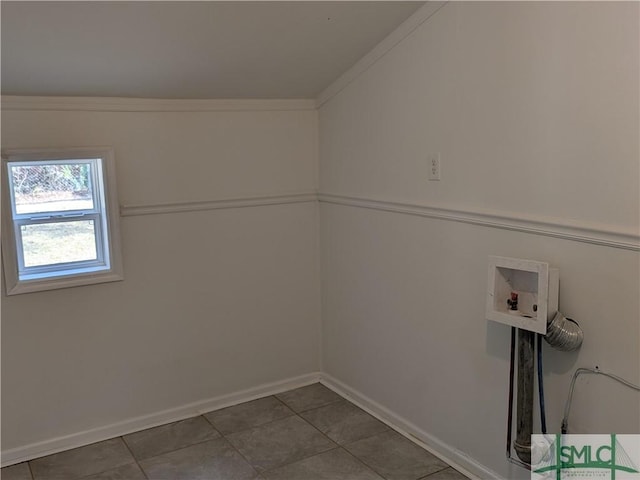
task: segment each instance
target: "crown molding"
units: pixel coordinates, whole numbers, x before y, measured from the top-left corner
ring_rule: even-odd
[[[448,1],[428,1],[425,5],[420,8],[350,68],[327,87],[317,96],[315,106],[319,108],[345,88],[366,71],[379,60],[401,42],[445,5]]]
[[[315,101],[311,99],[156,99],[112,97],[58,97],[36,96],[22,96],[2,95],[1,100],[2,110],[11,111],[89,111],[114,112],[203,112],[226,111],[296,111],[315,110]]]

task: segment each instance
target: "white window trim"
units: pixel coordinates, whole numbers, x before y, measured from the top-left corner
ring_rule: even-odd
[[[123,274],[120,239],[119,218],[119,207],[116,183],[114,151],[108,147],[81,147],[77,148],[43,149],[10,149],[2,152],[2,255],[7,295],[19,294],[93,284],[123,280]],[[18,256],[8,178],[8,163],[16,161],[60,160],[88,159],[88,158],[100,158],[102,162],[102,171],[105,201],[105,218],[107,226],[108,250],[110,268],[94,271],[89,268],[79,269],[75,272],[68,270],[58,276],[41,278],[34,274],[29,280],[19,278],[17,255]]]

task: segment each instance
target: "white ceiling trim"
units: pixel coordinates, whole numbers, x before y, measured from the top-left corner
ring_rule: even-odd
[[[136,112],[187,112],[210,111],[298,111],[315,110],[315,100],[311,99],[151,99],[104,97],[55,97],[33,96],[11,96],[3,95],[0,100],[2,110],[9,111],[13,110],[68,111]]]
[[[319,108],[345,88],[401,42],[445,5],[448,1],[430,1],[420,8],[385,38],[348,70],[339,77],[319,94],[316,99],[316,107]]]

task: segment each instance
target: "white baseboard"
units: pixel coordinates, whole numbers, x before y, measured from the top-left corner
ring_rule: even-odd
[[[1,466],[3,467],[135,432],[199,415],[207,412],[290,390],[314,383],[318,381],[355,404],[420,446],[472,479],[481,480],[493,479],[505,480],[497,474],[464,453],[434,437],[388,409],[329,375],[321,372],[311,373],[196,402],[100,427],[3,451],[1,453]]]
[[[196,402],[150,414],[129,419],[108,425],[15,448],[1,451],[1,467],[3,467],[70,449],[75,448],[157,426],[196,416],[214,410],[275,394],[317,382],[321,379],[321,375],[318,371],[284,380],[265,384],[252,388]]]
[[[506,480],[499,475],[466,454],[422,430],[410,422],[359,392],[346,385],[328,374],[322,373],[320,382],[340,395],[346,398],[402,435],[431,453],[468,477],[475,480],[486,480],[491,479]]]

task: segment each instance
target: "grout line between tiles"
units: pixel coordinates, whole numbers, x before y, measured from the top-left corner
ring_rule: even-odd
[[[365,463],[364,461],[352,453],[342,446],[339,447],[344,451],[350,456],[352,457],[361,464],[373,472],[381,478],[385,479],[387,477],[385,477],[374,469],[374,468]]]
[[[358,441],[366,439],[363,438],[342,446],[347,452],[359,460],[377,474],[386,480],[390,480],[387,476],[377,470],[374,466],[370,465],[364,460],[354,454],[345,448],[346,446],[357,442]],[[445,462],[445,466],[440,469],[430,473],[425,476],[419,477],[414,480],[428,480],[429,476],[433,475],[449,468],[454,468]],[[389,431],[379,433],[366,438],[370,438],[369,439],[378,435],[382,435],[391,432],[398,433],[391,429],[387,430]],[[418,447],[422,450],[427,451],[419,446]]]
[[[385,426],[387,430],[380,431],[352,441],[348,442],[342,444],[337,442],[332,439],[300,414],[296,414],[299,416],[317,430],[321,433],[339,446],[344,447],[345,445],[349,445],[358,441],[363,440],[379,435],[393,431],[390,427],[368,413],[353,403],[349,400],[345,398],[340,395],[341,399],[322,406],[307,410],[300,413],[305,413],[320,409],[325,407],[339,403],[341,400],[353,406],[373,419]]]
[[[371,469],[384,479],[389,480],[389,479],[386,475],[379,471],[372,465],[368,464],[367,462],[348,450],[346,447],[347,446],[362,440],[369,439],[374,437],[383,435],[392,432],[399,435],[399,433],[389,427],[387,431],[379,432],[376,434],[342,445],[343,448],[350,454],[359,460],[365,465]],[[430,473],[425,476],[419,477],[414,480],[425,480],[430,476],[452,467],[447,463],[439,459],[437,459],[446,465],[440,469]],[[418,445],[415,446],[426,452],[427,451]]]
[[[289,409],[293,414],[258,425],[226,434],[221,433],[225,439],[257,472],[260,475],[276,469],[281,468],[336,449],[341,446],[331,439],[325,434],[301,416],[299,412],[294,411],[288,404],[274,394],[272,396]],[[292,417],[297,417],[317,431],[330,442],[335,446],[328,449],[311,455],[298,458],[290,462],[288,462],[258,471],[253,465],[226,437],[239,433],[248,431],[252,429],[260,428]],[[309,411],[326,406],[332,403],[336,403],[344,398],[340,399],[322,406],[304,411]]]
[[[295,413],[299,415],[302,413],[304,413],[331,405],[339,402],[346,399],[342,397],[340,399],[331,401],[325,404],[318,406],[314,406],[314,407],[296,412]]]
[[[341,447],[334,442],[335,446],[322,451],[323,452],[318,452],[310,455],[297,458],[295,460],[264,469],[262,471],[258,472],[259,474],[268,473],[274,470],[295,464],[314,457],[340,448]]]
[[[31,463],[36,460],[80,449],[90,445],[97,445],[97,444],[117,439],[120,439],[131,456],[134,463],[138,463],[137,462],[135,457],[124,440],[123,436],[117,436],[104,440],[92,443],[87,445],[66,450],[30,460],[26,461],[29,471],[32,480],[35,480],[35,475],[33,472]],[[83,475],[80,477],[75,477],[67,480],[82,480],[92,476],[96,475],[125,466],[130,464],[130,462],[110,467],[104,470],[97,472],[91,473],[87,475]],[[144,471],[140,468],[143,473],[144,475]],[[43,477],[46,479],[47,477]]]
[[[327,387],[320,381],[318,382],[291,390],[279,393],[273,395],[279,400],[298,415],[302,413],[326,406],[335,403],[342,400],[346,400],[344,397],[333,390]],[[332,400],[322,405],[316,406],[303,410],[297,411],[283,400],[278,397],[278,395],[286,394],[287,393],[309,387],[316,384],[320,385],[330,391],[337,395],[340,398],[337,400]]]
[[[261,427],[286,418],[297,415],[297,413],[291,409],[288,405],[278,398],[277,398],[276,394],[268,395],[267,396],[234,405],[228,406],[202,413],[201,416],[219,433],[224,437],[237,433],[243,432],[249,430],[253,428]],[[266,399],[272,397],[279,402],[291,412],[291,414],[283,417],[272,420],[262,424],[248,427],[237,430],[226,434],[219,430],[213,423],[206,415],[223,410],[228,409],[234,408],[238,406],[257,401]]]
[[[124,438],[124,436],[121,436],[122,441],[125,445],[125,446],[131,455],[135,463],[143,474],[144,478],[148,480],[149,478],[146,473],[145,471],[139,463],[137,458],[136,457],[128,444]]]
[[[220,434],[221,438],[225,439],[226,441],[226,435],[221,431],[206,417],[206,413],[210,413],[212,412],[207,412],[200,415],[201,416],[205,419],[205,420],[214,430]],[[224,407],[227,408],[233,408],[231,407]]]
[[[296,415],[304,422],[309,425],[317,431],[330,442],[336,446],[315,454],[314,454],[307,457],[301,458],[287,464],[281,465],[282,466],[288,465],[308,459],[336,449],[340,449],[341,445],[327,436],[325,433],[320,430],[314,425],[312,424],[298,413]],[[331,403],[337,403],[336,401]],[[273,468],[279,468],[278,466]],[[321,406],[317,408],[322,408]],[[312,409],[307,411],[314,410]]]
[[[207,413],[211,413],[212,412],[208,412],[201,414],[201,415],[209,425],[211,425],[220,435],[224,436],[224,434],[216,428],[213,424],[206,416]],[[227,408],[231,408],[229,407],[224,407]],[[220,410],[222,410],[221,408]]]
[[[421,449],[431,454],[463,476],[467,480],[482,478],[473,474],[459,463],[454,460],[447,459],[441,451],[433,447],[428,445],[410,430],[404,430],[406,427],[401,427],[403,420],[397,418],[389,417],[382,413],[386,409],[378,405],[377,409],[370,405],[367,401],[363,401],[361,395],[352,393],[343,393],[349,401],[389,427],[391,431],[397,433],[405,438]],[[336,381],[339,385],[339,382],[329,376],[320,381],[321,384],[333,391],[338,395],[343,396],[342,387],[336,386]],[[487,475],[487,478],[502,478],[495,474],[491,476]],[[465,475],[462,471],[468,472],[471,476]],[[455,462],[453,464],[449,463],[451,461]],[[480,465],[476,463],[475,467]]]
[[[198,441],[182,447],[157,454],[147,458],[137,459],[123,435],[115,438],[120,438],[131,456],[132,460],[142,473],[144,478],[148,480],[149,478],[146,472],[142,467],[140,462],[182,450],[220,438],[234,451],[260,476],[267,473],[323,454],[337,449],[341,449],[360,463],[381,477],[388,480],[387,476],[350,451],[345,448],[357,442],[396,431],[381,421],[388,430],[379,432],[342,444],[335,441],[308,420],[301,415],[342,402],[352,405],[366,414],[372,416],[345,397],[334,391],[338,398],[325,404],[297,412],[275,394],[260,398],[267,398],[271,396],[288,409],[289,415],[255,426],[224,434],[207,418],[206,414],[232,407],[227,407],[200,414],[206,422],[220,436],[216,438]],[[296,416],[319,433],[330,442],[331,446],[325,450],[305,456],[268,468],[258,470],[244,454],[229,441],[228,437],[235,434],[267,426],[273,423],[291,418]],[[443,468],[415,480],[427,480],[433,475],[452,467],[446,463]],[[30,461],[26,461],[31,480],[36,480]],[[379,421],[375,416],[371,417]]]
[[[249,427],[238,430],[224,434],[221,431],[220,433],[225,439],[229,436],[239,433],[246,432],[252,429],[259,428],[266,426],[271,424],[294,416],[298,416],[299,415],[292,411],[293,413],[284,417],[279,418],[262,424]]]
[[[261,479],[263,471],[262,472],[257,469],[249,460],[249,459],[245,457],[241,451],[237,448],[223,435],[222,438],[233,450],[237,452],[240,456],[257,474]]]
[[[232,450],[236,451],[247,464],[259,475],[261,474],[238,449],[228,440],[224,434],[215,428],[204,415],[202,415],[205,419],[220,435],[219,439],[224,441]],[[196,445],[202,443],[206,443],[204,442],[199,442],[192,445]],[[206,441],[217,440],[215,439],[211,439]],[[188,448],[187,446],[183,448]],[[183,449],[178,449],[181,450]],[[167,452],[170,453],[172,452]]]
[[[354,440],[340,445],[344,447],[363,440],[369,439],[376,436],[385,434],[393,431],[391,428],[387,427],[387,430],[382,431],[369,435],[363,437],[356,440]]]
[[[324,451],[313,454],[312,455],[297,459],[291,462],[276,466],[272,468],[266,470],[262,473],[267,473],[282,468],[293,465],[295,464],[333,451],[342,449],[339,444],[334,447]]]
[[[136,462],[141,461],[145,461],[165,455],[179,451],[198,445],[208,442],[217,440],[221,439],[227,441],[227,439],[221,434],[221,436],[204,440],[200,440],[190,444],[171,450],[159,453],[152,456],[139,459],[134,458]]]
[[[291,409],[292,408],[288,405],[277,396],[279,394],[272,394],[274,395],[270,395],[274,398],[288,409],[291,411],[295,414],[295,412]],[[287,392],[283,392],[281,393],[285,393]]]
[[[308,422],[298,414],[294,412],[294,415],[292,415],[269,422],[252,428],[259,428],[283,420],[293,417],[297,417],[319,432],[322,436],[328,439],[335,446],[326,450],[296,459],[290,462],[288,462],[258,471],[248,459],[236,448],[245,460],[261,475],[270,471],[289,465],[293,464],[335,449],[341,446],[332,440]],[[228,435],[232,435],[236,433],[245,432],[251,429],[247,429],[240,431],[231,433]],[[235,447],[225,436],[225,440],[235,448]]]
[[[196,415],[185,420],[191,419],[199,417],[203,417],[204,421],[212,427],[213,429],[219,436],[212,438],[200,440],[181,447],[166,451],[161,452],[148,457],[138,459],[135,455],[126,441],[125,436],[120,437],[124,440],[123,441],[134,458],[135,462],[143,461],[163,455],[188,448],[192,446],[196,445],[221,438],[224,438],[224,435],[213,425],[208,420],[204,415]],[[184,419],[176,422],[171,422],[135,432],[131,432],[133,434],[156,428],[177,423],[184,421]]]
[[[380,472],[373,466],[369,464],[363,459],[362,459],[351,452],[347,449],[346,450],[346,445],[349,445],[356,442],[352,442],[349,444],[345,444],[345,446],[342,446],[347,452],[359,460],[359,461],[372,470],[378,475],[382,478],[386,480],[389,480],[387,476]],[[382,432],[378,434],[375,435],[380,435],[388,432]],[[372,438],[373,436],[371,437],[366,437],[368,438]]]
[[[445,470],[450,469],[458,473],[464,477],[464,478],[468,478],[466,477],[452,467],[450,466],[448,466],[442,469],[431,473],[423,477],[421,477],[417,480],[429,480],[429,476],[430,477]]]
[[[338,447],[340,447],[340,444],[333,440],[318,428],[300,415],[297,415],[298,417],[317,431],[323,436]]]
[[[340,401],[346,400],[340,395],[336,393],[340,398],[340,399],[329,403],[324,405],[300,412],[296,413],[296,415],[313,428],[325,437],[330,441],[339,447],[342,446],[335,441],[330,438],[323,432],[318,428],[302,416],[301,414],[308,412],[334,404]]]

